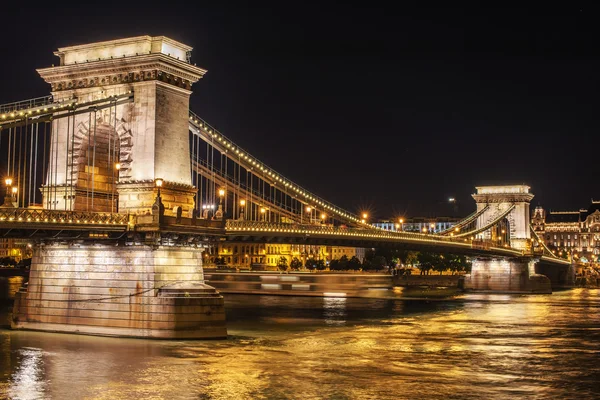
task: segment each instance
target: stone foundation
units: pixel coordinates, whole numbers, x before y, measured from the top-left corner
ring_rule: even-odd
[[[11,325],[13,329],[18,329],[143,338],[188,339],[223,338],[227,336],[223,297],[212,287],[205,284],[201,260],[201,248],[178,247],[118,246],[89,244],[76,246],[52,245],[35,248],[27,289],[23,287],[16,297]]]
[[[509,292],[516,293],[551,293],[552,291],[550,279],[544,275],[534,274],[534,268],[535,262],[531,260],[485,259],[474,259],[472,263],[472,270],[470,275],[465,276],[463,287],[467,290],[505,293]]]

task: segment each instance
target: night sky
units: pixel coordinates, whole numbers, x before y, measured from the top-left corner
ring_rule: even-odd
[[[600,199],[599,171],[599,58],[598,11],[571,2],[556,8],[475,9],[471,8],[423,9],[310,5],[303,2],[258,3],[249,8],[218,7],[218,2],[170,2],[143,2],[99,3],[93,6],[69,6],[58,1],[16,9],[3,5],[0,104],[49,94],[49,89],[34,69],[59,63],[53,52],[60,47],[140,35],[164,35],[193,46],[192,61],[209,72],[193,88],[190,108],[219,130],[273,168],[314,193],[352,212],[368,209],[374,217],[451,215],[454,211],[446,199],[456,197],[459,215],[469,214],[476,206],[470,195],[479,184],[528,184],[536,196],[531,204],[555,210],[575,210],[589,205],[591,198]]]

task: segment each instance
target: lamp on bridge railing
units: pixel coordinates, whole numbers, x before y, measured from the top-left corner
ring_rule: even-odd
[[[160,190],[163,184],[163,180],[160,178],[156,178],[155,181],[155,185],[157,188],[157,198],[156,196],[155,202],[152,207],[152,214],[156,216],[156,218],[155,222],[161,222],[161,219],[164,214],[164,206],[162,202]]]
[[[326,216],[327,218],[326,214],[322,213],[321,216],[321,224],[324,224],[325,222]]]
[[[2,207],[13,207],[13,198],[11,184],[12,186],[12,178],[8,176],[5,180],[6,188],[6,192],[4,200]]]
[[[403,227],[404,219],[402,218],[399,219],[400,226],[400,230],[401,232],[403,231]]]
[[[435,223],[431,223],[430,225],[430,229],[433,234],[435,231]]]
[[[225,189],[221,188],[218,192],[219,196],[219,203],[217,211],[215,212],[214,219],[222,219],[223,217],[224,212],[223,211],[223,198],[225,195]]]
[[[312,208],[309,206],[307,206],[305,210],[306,210],[306,213],[308,213],[308,219],[309,225],[312,221]]]
[[[17,195],[18,189],[16,186],[13,186],[11,192],[12,190],[12,206],[16,208],[18,207],[18,199]]]
[[[265,220],[266,209],[263,207],[260,208],[261,220],[265,221],[263,220]]]
[[[239,202],[240,206],[240,214],[239,218],[240,220],[244,220],[245,218],[245,209],[246,201],[245,199],[241,199]]]

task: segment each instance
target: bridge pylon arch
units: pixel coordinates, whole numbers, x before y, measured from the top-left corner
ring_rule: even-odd
[[[471,195],[476,201],[477,207],[477,211],[484,210],[477,220],[477,229],[483,228],[503,214],[507,214],[505,215],[509,243],[505,243],[513,248],[523,250],[529,250],[531,243],[530,222],[530,203],[534,196],[530,191],[530,187],[526,185],[506,185],[504,186],[480,186],[476,187],[477,193]],[[490,230],[486,230],[477,234],[477,239],[492,240],[493,232]]]
[[[193,210],[195,189],[192,185],[189,149],[188,115],[191,86],[203,76],[206,71],[190,63],[187,56],[193,48],[164,36],[139,36],[124,39],[60,48],[54,54],[60,58],[60,65],[37,70],[41,77],[50,85],[54,102],[66,101],[90,104],[115,99],[96,111],[85,113],[70,112],[66,107],[63,114],[57,114],[52,122],[52,134],[48,173],[43,191],[43,208],[82,211],[89,202],[78,197],[86,196],[91,182],[85,184],[78,178],[80,170],[75,152],[80,149],[82,140],[89,140],[97,121],[107,122],[118,134],[118,143],[111,142],[109,154],[96,154],[97,157],[108,157],[109,168],[113,169],[118,163],[122,167],[113,179],[113,172],[109,173],[112,185],[116,184],[118,206],[111,200],[93,210],[111,212],[115,209],[133,214],[143,214],[150,211],[156,195],[155,180],[159,178],[164,182],[161,190],[163,201],[169,204],[169,209],[180,206],[185,214]],[[92,174],[97,166],[85,167],[95,179],[94,186],[101,187],[107,185],[105,174]],[[127,100],[116,101],[131,93]]]

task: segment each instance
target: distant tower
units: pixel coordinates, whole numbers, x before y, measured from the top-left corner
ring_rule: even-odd
[[[531,221],[533,228],[536,232],[542,232],[544,231],[545,219],[545,211],[541,206],[537,206],[534,211],[534,213],[533,217]]]

